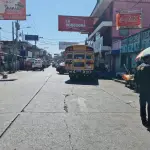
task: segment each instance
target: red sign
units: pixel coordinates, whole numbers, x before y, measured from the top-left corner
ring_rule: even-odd
[[[121,28],[142,28],[142,22],[141,13],[127,13],[129,14],[125,13],[127,14],[122,14],[118,13],[116,16],[116,26],[117,30]]]
[[[0,20],[26,20],[26,0],[0,0]]]
[[[95,18],[90,17],[86,17],[72,16],[59,16],[58,19],[58,30],[61,31],[66,31],[81,32],[85,32],[90,33],[88,32],[93,32],[94,28],[94,26]]]

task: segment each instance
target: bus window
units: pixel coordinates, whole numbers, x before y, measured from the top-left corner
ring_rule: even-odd
[[[67,57],[67,59],[72,59],[72,54],[68,54]]]
[[[92,59],[92,55],[87,55],[86,58],[87,59],[89,60]]]
[[[74,62],[74,67],[84,67],[85,66],[84,62]]]
[[[75,54],[74,57],[74,59],[84,59],[85,57],[85,55],[83,54]]]

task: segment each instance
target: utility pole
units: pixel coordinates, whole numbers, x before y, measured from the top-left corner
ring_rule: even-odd
[[[37,42],[35,39],[35,47],[36,49]]]
[[[14,22],[12,22],[12,39],[14,42]]]
[[[1,30],[2,28],[0,26],[0,42],[2,40],[1,35]]]
[[[17,66],[17,56],[18,46],[18,42],[19,38],[18,40],[19,35],[17,34],[19,34],[20,26],[18,19],[15,23],[16,34],[15,47],[13,51],[13,59],[14,57],[13,62],[15,62],[14,65],[15,65],[14,72],[18,69],[16,68]]]
[[[16,40],[18,43],[18,39],[19,35],[17,34],[20,32],[18,32],[20,29],[19,21],[17,19],[16,24]]]
[[[22,36],[22,41],[24,41],[24,34],[22,29],[21,38]]]

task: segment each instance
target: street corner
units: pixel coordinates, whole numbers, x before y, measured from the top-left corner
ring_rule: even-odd
[[[2,78],[1,77],[0,82],[7,82],[19,80],[17,78],[13,78],[9,77],[7,78]]]
[[[127,83],[123,80],[115,79],[112,80],[114,81],[122,84],[126,84]]]
[[[0,82],[3,82],[14,81],[18,80],[18,77],[16,75],[6,74],[8,73],[3,73],[2,75],[1,73]]]

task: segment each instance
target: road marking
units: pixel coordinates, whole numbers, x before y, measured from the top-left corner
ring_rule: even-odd
[[[86,99],[82,98],[79,97],[77,101],[81,112],[88,112],[88,109],[85,103]]]

